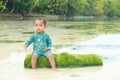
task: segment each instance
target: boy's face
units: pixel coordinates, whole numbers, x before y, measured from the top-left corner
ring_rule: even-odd
[[[42,33],[44,31],[45,27],[45,26],[42,20],[36,20],[35,23],[35,28],[37,32]]]

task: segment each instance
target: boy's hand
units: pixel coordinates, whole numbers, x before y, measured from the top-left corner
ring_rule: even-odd
[[[23,47],[25,50],[26,51],[27,51],[27,47],[24,45]]]
[[[45,52],[46,51],[51,49],[49,48],[44,48],[43,52]]]

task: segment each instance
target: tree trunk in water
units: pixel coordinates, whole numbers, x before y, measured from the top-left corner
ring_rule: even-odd
[[[12,9],[10,12],[13,13],[15,6],[15,1],[14,1]]]
[[[33,7],[31,7],[28,14],[32,14],[31,13],[33,9]]]

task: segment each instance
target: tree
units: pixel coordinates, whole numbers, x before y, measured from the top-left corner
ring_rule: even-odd
[[[103,15],[104,11],[103,9],[104,5],[104,0],[97,0],[95,1],[94,14],[98,16],[100,15]]]
[[[120,18],[120,0],[118,0],[116,5],[117,9],[117,16],[119,16]]]
[[[85,6],[83,14],[84,15],[90,16],[94,15],[95,2],[97,0],[86,0]]]
[[[0,1],[0,9],[5,9],[5,6],[3,5],[3,1]]]
[[[39,5],[36,6],[33,11],[34,12],[45,14],[49,14],[49,10],[48,5],[49,7],[50,0],[39,0]]]
[[[118,2],[118,0],[107,0],[107,2],[105,3],[105,6],[104,6],[104,14],[110,17],[117,15],[118,9],[117,9],[117,5],[116,4],[118,4],[117,2]],[[119,4],[120,4],[120,3]]]
[[[1,7],[3,7],[1,11],[2,13],[6,8],[6,6],[8,2],[8,0],[6,0],[3,6],[3,1],[0,1],[1,3]]]
[[[19,8],[14,8],[18,6],[17,5],[15,5],[20,3],[21,5],[21,0],[12,0],[12,4],[13,2],[12,7],[10,12],[13,13],[15,9],[16,12],[18,9]]]
[[[86,1],[87,0],[68,0],[67,8],[66,13],[69,18],[69,16],[80,15],[80,13],[82,13],[85,7]]]
[[[58,3],[57,5],[56,0],[50,0],[48,7],[49,9],[50,14],[55,14],[56,12],[56,8],[58,7]]]
[[[56,0],[56,5],[55,14],[61,15],[65,15],[65,13],[67,9],[68,0]]]
[[[120,0],[0,0],[0,11],[2,12],[15,13],[19,13],[23,15],[26,14],[36,13],[45,14],[62,15],[73,18],[76,15],[94,16],[97,16],[106,15],[110,17],[115,16],[120,16]]]

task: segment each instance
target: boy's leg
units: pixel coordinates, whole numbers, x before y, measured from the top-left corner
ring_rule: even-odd
[[[47,57],[53,70],[56,70],[56,67],[54,59],[51,53],[47,54]]]
[[[32,56],[31,65],[32,63],[32,69],[36,69],[36,65],[38,56],[36,53],[33,53]]]

